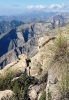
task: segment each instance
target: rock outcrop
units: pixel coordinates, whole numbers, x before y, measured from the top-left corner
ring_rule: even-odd
[[[6,90],[4,91],[0,91],[0,100],[10,100],[12,97],[13,99],[14,93],[10,90]],[[14,98],[14,100],[15,100],[15,99]]]

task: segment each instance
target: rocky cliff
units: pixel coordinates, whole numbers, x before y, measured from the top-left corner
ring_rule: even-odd
[[[24,54],[19,55],[19,59],[17,59],[13,62],[4,67],[1,71],[0,69],[0,76],[5,76],[7,72],[11,72],[14,71],[13,76],[11,79],[10,83],[6,84],[6,89],[10,88],[13,92],[14,89],[14,93],[16,98],[13,100],[22,100],[22,98],[28,100],[28,99],[33,100],[65,100],[63,99],[68,100],[69,98],[69,70],[68,72],[69,66],[69,45],[69,35],[67,29],[68,31],[67,25],[66,27],[62,28],[64,27],[61,28],[62,32],[60,35],[60,33],[56,35],[52,36],[45,36],[38,39],[38,53],[34,56],[29,58]],[[1,90],[4,90],[5,86],[5,84],[1,83],[0,84],[4,85],[2,86],[4,87],[0,87]],[[31,61],[29,62],[25,62],[29,60]],[[58,29],[56,31],[60,32],[58,30]],[[12,95],[9,96],[12,97]],[[4,93],[3,91],[2,93]],[[29,76],[26,76],[27,75]],[[8,86],[10,87],[7,87]]]
[[[37,48],[38,44],[38,38],[39,38],[46,35],[50,35],[54,34],[50,31],[54,28],[52,24],[52,23],[37,22],[35,23],[33,23],[22,25],[20,27],[13,29],[8,33],[4,35],[4,36],[0,38],[0,58],[1,56],[0,60],[1,58],[0,62],[0,66],[2,66],[2,67],[11,62],[19,56],[17,55],[24,53],[31,56],[32,54],[32,56],[36,54],[38,51],[38,46]],[[33,52],[34,51],[36,52]]]
[[[65,23],[65,17],[61,14],[57,14],[53,16],[49,19],[48,20],[48,21],[53,23],[56,28],[58,26],[59,27],[64,25]]]

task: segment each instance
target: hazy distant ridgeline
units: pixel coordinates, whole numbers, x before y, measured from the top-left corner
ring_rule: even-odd
[[[6,20],[5,21],[17,20],[22,21],[26,23],[38,21],[47,21],[48,19],[58,13],[54,12],[45,12],[41,10],[35,10],[33,11],[28,11],[24,12],[21,14],[10,16],[0,16],[0,21]]]
[[[21,24],[25,24],[21,21],[13,20],[11,21],[0,21],[0,35],[7,32],[12,29],[17,27],[18,26],[23,25]]]
[[[29,12],[25,12],[22,14],[11,16],[0,16],[0,34],[7,32],[12,29],[17,27],[18,26],[19,26],[25,23],[36,22],[36,21],[39,22],[51,22],[55,24],[55,23],[58,24],[58,19],[60,21],[59,24],[63,23],[61,22],[64,21],[64,17],[66,19],[68,19],[69,14],[68,13],[64,13],[52,12],[47,12],[34,10],[34,11]]]

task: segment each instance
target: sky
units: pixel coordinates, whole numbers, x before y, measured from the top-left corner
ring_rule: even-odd
[[[54,12],[58,11],[62,11],[69,12],[69,0],[0,0],[0,15],[6,15],[7,14],[8,15],[21,13],[26,10],[30,10],[33,9],[31,10],[37,9],[35,10],[44,9],[47,11],[56,11]]]

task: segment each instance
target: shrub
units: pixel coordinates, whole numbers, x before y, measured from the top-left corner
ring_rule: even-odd
[[[13,90],[15,94],[16,100],[28,100],[29,97],[28,96],[27,91],[28,93],[28,88],[31,83],[31,77],[27,76],[27,74],[25,73],[21,75],[18,80],[15,81],[17,82],[13,82],[12,85]]]
[[[65,37],[61,35],[61,32],[59,36],[54,42],[54,46],[53,50],[54,56],[54,62],[58,61],[62,64],[63,63],[69,62],[69,56],[68,45],[67,41]]]
[[[64,100],[65,96],[66,98],[67,93],[69,93],[69,72],[67,68],[66,68],[64,73],[62,75],[61,82],[59,86],[59,88],[61,95],[63,99]],[[69,95],[68,94],[68,96],[69,96]]]
[[[48,100],[52,100],[51,93],[48,88],[48,95],[47,93],[48,97],[47,95]]]
[[[46,100],[46,91],[43,91],[41,96],[39,100]]]
[[[57,67],[58,65],[57,69],[58,67],[58,72],[60,68],[61,71],[62,70],[61,73],[59,73],[61,77],[62,74],[61,82],[59,82],[59,90],[61,94],[62,98],[62,100],[64,100],[64,99],[66,95],[69,91],[69,73],[68,69],[69,65],[69,46],[67,42],[67,40],[60,32],[60,34],[56,39],[54,42],[53,55],[54,53],[53,60],[54,64],[53,62],[54,66],[56,62],[57,63],[58,63]],[[62,68],[62,69],[61,69],[61,68]]]
[[[14,81],[11,80],[15,77],[14,76],[15,73],[11,71],[7,71],[9,72],[6,72],[6,74],[2,76],[0,76],[0,90],[11,89],[14,93],[15,94],[13,98],[10,98],[10,100],[29,100],[28,92],[28,88],[32,83],[34,85],[38,83],[38,80],[33,77],[29,76],[25,73],[21,74],[18,79],[17,79]]]
[[[13,77],[13,72],[11,71],[9,72],[7,72],[4,76],[0,76],[0,90],[10,89],[11,85],[11,80]]]
[[[20,92],[20,88],[18,83],[16,82],[13,87],[13,91],[17,96]]]

